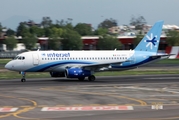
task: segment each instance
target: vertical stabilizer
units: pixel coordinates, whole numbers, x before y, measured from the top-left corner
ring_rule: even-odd
[[[164,21],[160,21],[156,22],[150,30],[144,37],[136,47],[134,50],[137,51],[144,51],[155,52],[157,53],[159,45],[160,39],[161,34]]]

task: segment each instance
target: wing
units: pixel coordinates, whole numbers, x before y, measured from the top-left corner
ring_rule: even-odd
[[[130,62],[130,60],[123,60],[125,61],[115,62],[103,63],[99,63],[84,65],[79,66],[84,69],[96,70],[104,67],[108,67],[112,64],[120,64],[124,62]]]

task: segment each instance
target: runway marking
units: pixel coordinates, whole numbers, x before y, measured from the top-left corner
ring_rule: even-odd
[[[32,103],[33,105],[29,107],[25,108],[21,109],[23,110],[18,110],[17,112],[13,113],[13,116],[21,119],[38,119],[36,118],[32,118],[19,116],[19,114],[21,114],[29,111],[37,107],[37,103],[35,101],[25,98],[19,98],[17,99],[28,101]]]
[[[29,106],[18,110],[14,112],[2,115],[0,115],[0,119],[1,118],[12,116],[22,119],[38,119],[36,118],[22,117],[18,115],[26,112],[27,112],[33,109],[37,106],[37,103],[35,101],[25,98],[20,98],[11,96],[1,95],[0,96],[3,97],[17,99],[30,102],[34,105],[30,106]]]
[[[3,107],[5,108],[0,108],[0,112],[13,112],[17,110],[19,108],[15,108]]]
[[[131,106],[84,106],[82,107],[45,107],[40,110],[43,111],[103,111],[112,110],[110,111],[115,110],[133,110],[133,107]]]

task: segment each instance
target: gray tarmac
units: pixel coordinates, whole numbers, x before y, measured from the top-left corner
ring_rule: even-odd
[[[64,120],[179,120],[179,75],[134,75],[136,76],[101,77],[97,77],[96,81],[92,82],[87,81],[78,81],[77,79],[55,78],[27,79],[27,82],[23,83],[20,82],[20,79],[8,80],[0,80],[0,119],[5,120]]]

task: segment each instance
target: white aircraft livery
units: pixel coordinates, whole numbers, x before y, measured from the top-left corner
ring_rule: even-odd
[[[25,52],[18,55],[12,60],[5,65],[5,68],[10,70],[15,71],[21,72],[22,76],[21,82],[25,82],[26,81],[24,73],[29,72],[49,72],[52,78],[53,77],[58,77],[77,78],[80,80],[84,80],[87,76],[89,81],[94,81],[95,79],[94,73],[96,72],[105,71],[116,71],[132,69],[137,68],[137,67],[154,61],[159,60],[163,57],[169,55],[161,55],[157,54],[159,44],[160,40],[161,30],[162,32],[163,21],[159,21],[155,23],[151,29],[144,37],[136,47],[134,50],[107,50],[85,51],[35,51]]]

